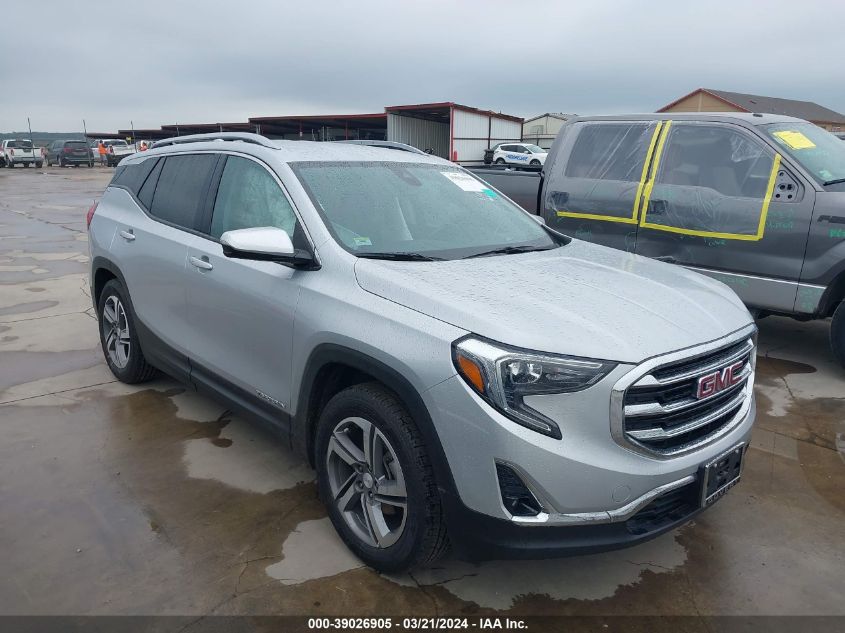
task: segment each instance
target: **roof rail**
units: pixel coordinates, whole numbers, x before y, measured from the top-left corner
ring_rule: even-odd
[[[238,132],[220,132],[218,133],[210,133],[189,135],[173,137],[153,143],[152,148],[162,147],[181,144],[215,141],[238,141],[255,144],[274,149],[279,148],[264,136],[252,133]]]

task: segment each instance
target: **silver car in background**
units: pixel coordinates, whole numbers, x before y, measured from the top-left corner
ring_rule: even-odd
[[[467,558],[534,557],[611,549],[640,542],[682,524],[722,496],[739,478],[754,416],[753,387],[756,330],[746,308],[726,285],[683,269],[560,235],[459,166],[435,157],[353,144],[273,141],[251,134],[216,134],[174,138],[122,161],[100,202],[89,210],[91,285],[105,358],[116,378],[128,383],[145,382],[160,370],[276,428],[316,468],[320,494],[338,533],[355,554],[377,570],[394,571],[431,563],[450,546]]]

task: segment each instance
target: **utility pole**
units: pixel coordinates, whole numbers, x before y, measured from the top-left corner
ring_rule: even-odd
[[[28,128],[29,132],[29,139],[31,144],[33,161],[37,162],[35,156],[35,145],[33,139],[32,131],[31,126],[30,117],[27,117]],[[35,162],[32,163],[35,165]],[[26,164],[23,165],[26,166]]]
[[[132,135],[132,140],[133,148],[136,142],[136,141],[134,129],[134,121],[131,120],[130,122]]]

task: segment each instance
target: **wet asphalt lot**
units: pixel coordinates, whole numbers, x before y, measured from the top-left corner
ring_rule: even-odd
[[[845,615],[845,372],[834,364],[827,345],[827,325],[772,318],[761,320],[757,426],[742,483],[689,526],[632,549],[571,559],[471,564],[450,559],[412,575],[384,576],[365,568],[341,545],[316,497],[312,471],[275,439],[214,402],[164,378],[136,388],[116,383],[103,362],[88,290],[85,212],[112,175],[106,168],[0,169],[0,560],[0,614],[268,614],[349,615],[522,614]]]

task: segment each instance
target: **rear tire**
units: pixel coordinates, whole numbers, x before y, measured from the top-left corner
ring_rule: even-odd
[[[845,300],[839,304],[839,305],[834,313],[830,330],[830,342],[833,353],[840,365],[845,369]]]
[[[501,158],[498,158],[493,162],[497,165],[503,165],[505,164],[505,160]]]
[[[432,467],[415,423],[397,396],[379,383],[372,382],[352,386],[338,393],[326,404],[317,423],[315,451],[319,490],[335,529],[350,550],[371,567],[382,572],[399,572],[436,561],[449,548],[439,493],[434,478]]]
[[[105,359],[113,375],[122,382],[129,384],[145,382],[156,376],[157,370],[146,361],[139,342],[135,316],[128,298],[128,294],[119,281],[112,279],[104,286],[98,301],[98,316],[101,344]]]

